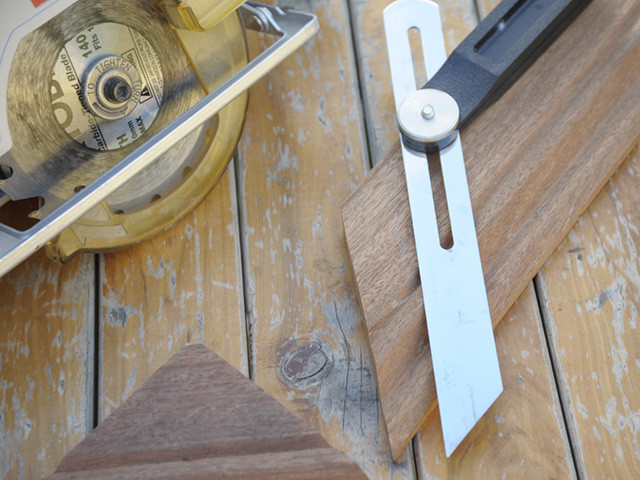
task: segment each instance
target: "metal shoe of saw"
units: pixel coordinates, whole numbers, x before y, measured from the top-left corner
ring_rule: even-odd
[[[456,49],[447,60],[437,4],[427,0],[398,0],[384,10],[384,20],[393,88],[401,137],[401,145],[431,352],[446,456],[451,454],[503,390],[469,193],[459,132],[483,109],[499,98],[578,14],[589,2],[582,0],[504,0]],[[432,181],[441,176],[444,189],[452,242],[443,242],[436,211]],[[428,81],[424,88],[416,84],[414,61],[408,33],[413,28],[419,30]]]
[[[65,262],[81,251],[103,252],[135,244],[166,229],[195,207],[215,184],[229,163],[242,128],[247,101],[246,90],[319,30],[315,15],[239,0],[18,0],[0,5],[0,179],[0,277],[44,244],[51,258]],[[254,30],[275,37],[271,45],[249,62],[245,30]]]

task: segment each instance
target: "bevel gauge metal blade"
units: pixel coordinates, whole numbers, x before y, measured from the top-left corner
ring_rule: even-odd
[[[427,75],[430,79],[447,59],[438,6],[429,0],[398,0],[384,10],[384,21],[395,102],[400,126],[403,132],[401,144],[430,345],[446,455],[450,455],[501,393],[503,389],[477,240],[460,138],[456,129],[459,117],[457,103],[448,95],[436,90],[418,90],[408,32],[411,28],[419,29]],[[449,249],[441,246],[425,142],[428,136],[431,145],[441,142],[447,146],[439,149],[441,166],[448,207],[453,244]]]

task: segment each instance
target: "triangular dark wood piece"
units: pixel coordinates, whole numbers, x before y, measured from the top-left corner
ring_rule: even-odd
[[[203,345],[190,345],[185,347],[155,373],[125,402],[64,458],[51,479],[89,478],[96,479],[134,478],[229,479],[363,479],[367,478],[354,462],[345,455],[329,446],[320,434],[290,412],[256,385]]]

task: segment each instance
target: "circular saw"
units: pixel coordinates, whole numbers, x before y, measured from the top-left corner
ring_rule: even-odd
[[[19,7],[0,5],[0,43],[4,48],[0,61],[0,276],[43,245],[54,260],[65,262],[80,252],[105,252],[138,243],[166,229],[195,207],[215,184],[227,166],[240,135],[247,104],[247,88],[317,32],[317,18],[306,13],[237,0],[19,0]],[[246,31],[254,30],[277,37],[274,43],[251,60],[247,52]]]

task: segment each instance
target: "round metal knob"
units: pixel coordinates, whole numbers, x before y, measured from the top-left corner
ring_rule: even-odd
[[[109,120],[115,120],[123,118],[130,114],[138,104],[142,88],[142,79],[136,68],[128,61],[121,57],[113,55],[102,58],[88,69],[85,74],[83,83],[87,109],[96,116]]]
[[[454,98],[441,90],[431,89],[422,89],[408,95],[400,104],[397,114],[400,129],[404,135],[414,143],[429,145],[437,145],[443,149],[442,142],[454,134],[458,125],[460,114],[459,108]]]

